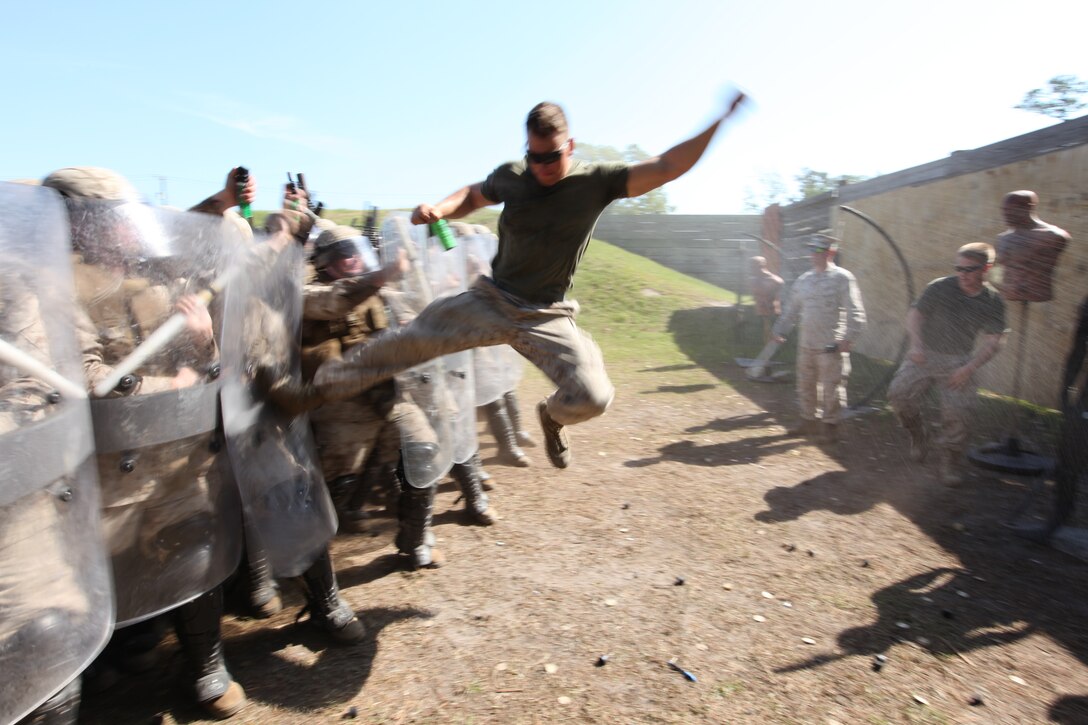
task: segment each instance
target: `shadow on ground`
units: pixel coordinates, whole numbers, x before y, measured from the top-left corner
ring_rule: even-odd
[[[1016,538],[1007,525],[1010,515],[1024,504],[1030,483],[972,470],[964,484],[950,488],[937,483],[934,464],[913,464],[907,458],[902,434],[890,413],[883,411],[847,422],[841,444],[822,447],[842,468],[787,486],[773,488],[765,494],[766,508],[754,515],[758,522],[772,524],[795,520],[820,510],[847,517],[864,513],[879,505],[890,505],[939,546],[959,559],[960,567],[940,567],[905,578],[870,595],[878,614],[875,624],[843,630],[838,637],[839,652],[819,654],[777,670],[783,672],[814,667],[845,657],[881,655],[911,632],[925,632],[921,646],[937,657],[966,657],[971,651],[1010,643],[1039,632],[1050,637],[1088,665],[1088,600],[1082,594],[1086,569],[1082,562]],[[755,462],[800,444],[799,440],[766,432],[793,416],[793,385],[776,390],[749,381],[732,356],[753,356],[760,343],[739,334],[707,335],[706,330],[729,330],[735,319],[728,309],[711,307],[676,312],[669,325],[679,346],[693,360],[764,409],[765,413],[719,418],[689,428],[687,432],[751,430],[751,434],[726,444],[704,445],[683,441],[662,446],[658,456],[628,463],[631,467],[648,466],[667,460],[701,467]],[[1053,722],[1088,723],[1088,697],[1080,693],[1058,696],[1049,708]],[[851,381],[849,396],[852,401],[871,391],[886,369],[868,371],[863,380]],[[976,433],[982,441],[999,439],[1005,420],[984,418]]]

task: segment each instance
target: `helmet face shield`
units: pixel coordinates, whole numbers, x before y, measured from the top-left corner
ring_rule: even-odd
[[[121,266],[174,255],[171,240],[155,208],[135,202],[120,203],[96,200],[69,200],[69,207],[73,245],[75,250],[83,254],[86,261],[109,266]]]
[[[379,268],[379,262],[369,240],[364,236],[359,236],[322,243],[315,248],[314,257],[314,267],[335,279],[357,276]]]

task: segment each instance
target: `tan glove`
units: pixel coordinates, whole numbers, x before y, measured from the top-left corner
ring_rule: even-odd
[[[277,377],[270,368],[262,366],[255,370],[253,380],[255,392],[291,415],[300,415],[316,408],[327,402],[312,383],[304,383],[290,377]]]
[[[265,229],[269,234],[286,233],[300,243],[306,242],[312,229],[314,221],[313,215],[307,212],[284,209],[269,215],[265,223]]]

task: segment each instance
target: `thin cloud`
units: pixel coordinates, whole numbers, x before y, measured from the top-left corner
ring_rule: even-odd
[[[323,133],[309,128],[304,120],[288,115],[267,112],[226,98],[195,94],[182,94],[183,104],[172,105],[170,110],[191,116],[262,139],[284,142],[323,152],[345,153],[354,151],[355,142],[351,139]]]

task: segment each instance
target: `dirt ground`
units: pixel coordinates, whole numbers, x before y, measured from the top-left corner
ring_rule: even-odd
[[[247,723],[324,723],[353,719],[371,723],[1088,723],[1088,564],[1012,536],[1004,523],[1023,499],[1027,484],[976,471],[961,487],[939,485],[932,465],[909,464],[898,432],[887,412],[852,418],[836,447],[787,437],[782,426],[792,412],[793,386],[750,384],[730,361],[709,359],[665,368],[609,366],[619,393],[607,415],[572,429],[574,467],[560,472],[548,466],[541,447],[527,449],[536,464],[528,470],[489,465],[497,483],[491,499],[502,519],[490,528],[469,525],[450,482],[440,488],[434,524],[447,566],[414,574],[402,570],[391,546],[391,519],[374,518],[374,536],[339,536],[332,547],[344,595],[368,625],[368,639],[357,648],[330,647],[315,630],[293,622],[302,598],[286,583],[287,610],[267,622],[227,616],[225,648],[232,673],[245,687],[251,702],[233,721]],[[205,722],[183,687],[181,656],[168,640],[161,666],[84,700],[81,723]],[[521,386],[522,405],[529,410],[548,388],[535,372]],[[485,464],[495,454],[493,440],[481,436]]]

